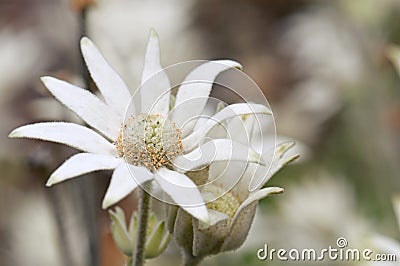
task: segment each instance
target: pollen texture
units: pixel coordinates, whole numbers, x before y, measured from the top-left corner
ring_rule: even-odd
[[[128,163],[139,166],[144,166],[151,170],[157,169],[161,167],[167,167],[171,165],[171,162],[174,158],[182,153],[181,131],[174,123],[160,115],[156,114],[146,115],[148,114],[139,114],[141,115],[129,117],[121,128],[119,136],[115,143],[121,157],[123,157]]]
[[[219,212],[224,213],[228,215],[231,221],[232,221],[233,218],[240,205],[240,201],[239,200],[234,193],[233,193],[229,191],[222,196],[212,201],[207,203],[207,207],[210,209],[215,210]],[[222,194],[222,189],[216,186],[211,189],[213,194],[218,195]]]

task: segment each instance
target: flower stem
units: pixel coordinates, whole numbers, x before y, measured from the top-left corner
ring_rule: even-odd
[[[136,247],[134,257],[134,261],[133,266],[143,266],[144,264],[145,256],[144,258],[147,231],[148,221],[150,209],[150,205],[151,197],[145,189],[141,187],[139,197],[139,210],[137,238]],[[143,185],[146,186],[146,184]]]

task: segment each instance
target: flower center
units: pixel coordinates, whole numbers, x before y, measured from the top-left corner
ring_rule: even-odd
[[[236,212],[240,206],[240,202],[236,195],[234,195],[231,191],[227,191],[223,196],[216,199],[207,203],[207,207],[210,209],[227,214],[229,216],[230,220],[231,222]],[[223,193],[223,189],[219,187],[215,186],[211,186],[207,188],[207,192],[208,191],[215,195],[220,195]]]
[[[182,153],[181,130],[177,128],[176,124],[165,118],[161,115],[155,114],[141,114],[137,116],[131,116],[121,128],[119,136],[115,143],[121,157],[123,157],[128,163],[139,166],[144,166],[151,170],[166,167],[171,166],[171,162],[174,158]]]

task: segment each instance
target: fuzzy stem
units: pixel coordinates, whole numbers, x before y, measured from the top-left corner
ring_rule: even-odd
[[[139,200],[138,227],[137,235],[137,239],[134,257],[134,261],[133,266],[143,266],[144,264],[145,256],[144,258],[146,240],[148,221],[150,209],[150,205],[151,197],[145,190],[146,189],[140,188]]]

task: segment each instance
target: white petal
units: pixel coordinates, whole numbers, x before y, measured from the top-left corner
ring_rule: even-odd
[[[114,140],[118,137],[119,131],[122,121],[122,117],[117,115],[113,110],[94,95],[88,91],[63,81],[50,77],[41,77],[42,81],[49,90],[57,99],[80,117],[91,126],[97,129],[112,140]]]
[[[113,174],[102,204],[103,209],[107,208],[123,199],[133,191],[137,186],[153,179],[153,174],[144,167],[139,167],[124,163],[121,163],[115,170]]]
[[[86,127],[72,123],[58,122],[45,122],[43,123],[37,123],[20,127],[12,131],[9,136],[15,138],[28,138],[37,139],[59,143],[67,145],[86,152],[111,155],[118,155],[114,145],[109,142],[97,133]]]
[[[279,187],[268,187],[257,191],[249,195],[249,196],[240,206],[236,214],[238,214],[240,211],[241,210],[252,203],[256,202],[267,197],[268,196],[272,194],[279,194],[284,192],[284,189]]]
[[[272,114],[269,108],[265,106],[260,104],[239,103],[237,104],[233,104],[228,106],[222,110],[212,117],[208,119],[209,120],[187,137],[181,141],[185,151],[191,150],[199,144],[210,130],[216,125],[220,123],[224,120],[237,116],[247,115],[252,114]],[[233,134],[241,132],[230,132]]]
[[[233,190],[239,197],[241,201],[245,200],[248,196],[250,193],[249,186],[252,180],[262,180],[264,185],[270,178],[269,174],[268,176],[270,165],[269,163],[268,166],[263,166],[255,164],[248,164],[243,175],[242,176],[240,180],[236,185]],[[257,189],[262,186],[257,186],[253,191],[257,190]]]
[[[81,50],[89,71],[92,77],[98,88],[102,94],[107,104],[113,108],[117,113],[123,116],[131,98],[131,95],[128,88],[122,79],[110,65],[102,55],[98,49],[93,43],[93,42],[86,37],[81,38]]]
[[[247,198],[248,192],[247,192],[249,181],[246,182],[244,174],[245,174],[246,168],[250,164],[246,162],[236,161],[233,162],[229,161],[221,161],[219,162],[214,162],[210,165],[209,172],[209,176],[208,183],[204,185],[204,189],[207,190],[208,185],[213,186],[222,187],[225,189],[217,192],[216,196],[222,196],[225,192],[229,190],[238,197],[241,202]],[[244,189],[245,187],[247,193],[243,193],[240,189],[242,182],[245,182]]]
[[[261,141],[259,135],[254,134],[251,142],[253,149],[260,153],[264,155],[263,158],[266,159],[265,155],[266,156],[270,156],[272,162],[272,155],[271,151],[273,151],[273,147],[278,145],[280,143],[295,143],[295,145],[288,150],[285,154],[285,156],[292,156],[301,154],[301,157],[298,158],[295,163],[305,162],[311,158],[311,148],[307,145],[301,141],[297,139],[294,141],[293,137],[286,136],[281,134],[275,136],[272,134],[265,134],[261,137]]]
[[[264,168],[256,166],[258,169],[250,168],[249,169],[250,172],[253,171],[253,177],[250,182],[249,187],[248,186],[249,191],[254,191],[262,186],[274,175],[287,164],[293,161],[299,157],[299,155],[292,155],[286,152],[295,145],[295,142],[291,141],[290,142],[286,142],[276,145],[274,154],[273,161],[269,169]]]
[[[163,69],[160,62],[160,51],[159,40],[157,34],[154,30],[151,30],[146,52],[144,66],[142,75],[140,92],[141,96],[141,112],[148,113],[162,114],[165,115],[169,113],[170,87],[170,82],[166,73]]]
[[[212,98],[209,98],[209,99],[206,104],[201,113],[200,117],[194,121],[195,125],[191,131],[194,131],[203,126],[203,124],[207,122],[209,118],[213,116],[227,106],[225,103],[220,101],[220,100]],[[186,137],[186,134],[182,136]],[[184,128],[181,130],[184,131]]]
[[[187,76],[180,87],[177,93],[175,105],[175,110],[172,117],[174,122],[180,127],[191,118],[198,116],[202,111],[207,101],[215,79],[220,73],[230,68],[241,68],[240,64],[236,62],[228,60],[219,60],[215,61],[211,61],[203,64],[196,68],[191,72]]]
[[[201,146],[187,154],[176,157],[173,162],[174,166],[180,171],[184,172],[188,171],[197,170],[203,167],[208,165],[212,162],[217,161],[241,161],[258,163],[263,164],[261,156],[247,146],[237,142],[227,139],[215,139],[202,144]]]
[[[105,155],[89,153],[80,153],[71,157],[58,168],[53,172],[46,184],[48,186],[52,186],[52,185],[80,175],[99,170],[104,170],[115,169],[123,160],[110,155]]]
[[[173,171],[169,170],[165,168],[161,168],[156,172],[155,177],[156,181],[160,186],[175,202],[178,205],[194,217],[206,223],[209,223],[209,218],[207,209],[203,199],[198,188],[193,181],[190,180],[186,175]]]
[[[229,135],[232,140],[251,146],[253,137],[254,128],[256,124],[256,118],[252,115],[245,115],[243,116],[235,117],[230,120],[227,124],[227,132],[229,132]],[[256,151],[261,154],[263,154],[255,149],[254,150]]]
[[[252,130],[251,141],[251,146],[254,150],[263,155],[267,150],[273,150],[277,142],[276,139],[276,129],[274,119],[272,116],[260,115],[257,114],[253,116],[254,118],[254,122]],[[270,163],[270,160],[266,163]]]

